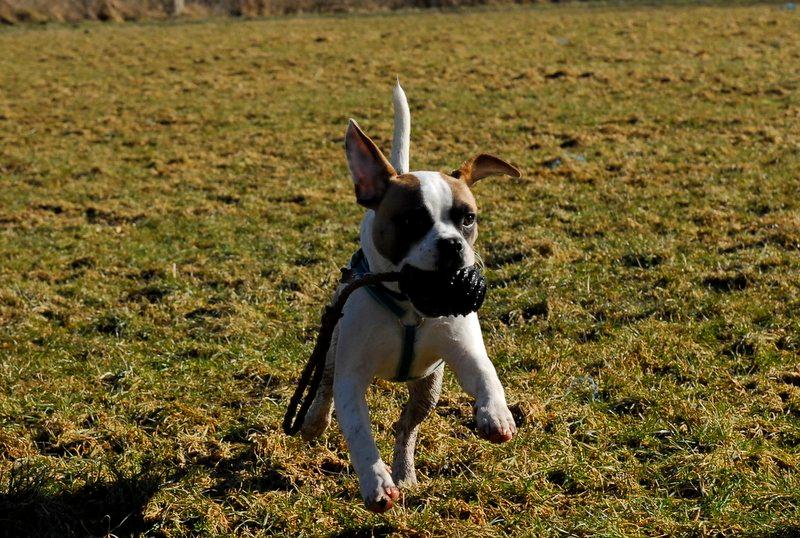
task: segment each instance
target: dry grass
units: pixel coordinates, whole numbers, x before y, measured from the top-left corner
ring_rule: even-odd
[[[800,214],[798,205],[800,36],[797,13],[775,7],[620,9],[575,6],[490,12],[140,25],[5,30],[0,39],[0,534],[75,535],[301,534],[306,535],[798,535],[800,499]],[[347,117],[353,116],[385,149],[391,128],[390,93],[395,74],[400,72],[415,116],[411,166],[445,170],[478,150],[497,152],[522,166],[524,180],[483,182],[475,191],[482,211],[480,244],[492,286],[483,314],[485,339],[521,423],[520,436],[508,446],[487,445],[472,432],[470,402],[449,374],[438,412],[424,424],[417,457],[422,482],[385,518],[364,512],[339,431],[310,446],[278,431],[284,406],[311,346],[312,330],[341,266],[356,247],[360,209],[354,204],[341,147]],[[377,436],[385,453],[404,390],[379,382],[370,393]]]
[[[185,0],[183,11],[178,13],[172,0],[0,0],[0,24],[60,22],[74,22],[88,20],[119,22],[126,20],[163,19],[177,15],[183,18],[205,18],[211,16],[227,15],[251,17],[305,13],[336,13],[360,11],[381,11],[413,8],[453,8],[469,6],[536,3],[544,0]]]

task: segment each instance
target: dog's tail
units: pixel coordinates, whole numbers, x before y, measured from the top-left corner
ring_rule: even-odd
[[[405,93],[400,85],[398,76],[398,80],[393,92],[394,124],[391,158],[391,163],[399,174],[409,173],[410,136],[411,128],[411,120],[409,107]]]

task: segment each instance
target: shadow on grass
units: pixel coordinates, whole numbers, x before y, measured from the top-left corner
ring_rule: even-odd
[[[149,500],[169,477],[162,472],[149,469],[129,477],[112,468],[108,473],[91,473],[95,476],[84,477],[79,486],[72,487],[50,469],[35,465],[22,465],[0,477],[0,536],[102,536],[112,534],[119,536],[135,535],[146,531],[149,526],[144,520],[143,511]]]
[[[192,465],[179,469],[165,462],[159,462],[142,465],[142,471],[132,474],[121,471],[114,463],[98,466],[78,477],[65,476],[55,469],[39,463],[21,465],[0,476],[0,537],[34,536],[39,537],[161,535],[154,528],[158,522],[146,521],[144,515],[145,509],[150,500],[165,484],[174,483],[191,473],[203,469],[218,483],[206,492],[215,502],[223,502],[234,491],[252,491],[261,492],[293,489],[294,485],[285,470],[279,467],[259,465],[252,450],[247,449],[230,458],[213,461],[197,461]]]
[[[262,493],[272,491],[291,491],[296,485],[282,466],[273,464],[264,466],[257,463],[255,455],[251,449],[246,449],[230,458],[224,459],[215,464],[213,469],[210,473],[213,478],[217,480],[217,484],[208,490],[208,494],[211,498],[219,501],[225,499],[230,492],[237,491],[257,492]]]

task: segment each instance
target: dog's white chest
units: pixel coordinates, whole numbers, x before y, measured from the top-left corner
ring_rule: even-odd
[[[363,290],[357,290],[348,302],[341,321],[337,352],[337,357],[352,357],[360,362],[359,369],[381,379],[398,380],[398,374],[402,369],[405,354],[411,352],[410,362],[403,380],[424,377],[437,367],[441,359],[454,347],[460,347],[476,339],[471,333],[477,332],[480,340],[480,330],[475,313],[465,317],[424,318],[415,326],[413,342],[409,342],[406,336],[406,326],[417,319],[409,315],[398,318]]]

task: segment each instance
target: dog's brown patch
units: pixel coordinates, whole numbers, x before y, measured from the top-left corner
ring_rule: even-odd
[[[414,174],[405,174],[390,179],[388,187],[377,210],[373,226],[373,241],[378,251],[393,263],[398,264],[405,256],[410,248],[426,234],[433,224],[433,219],[424,203],[419,180]]]

